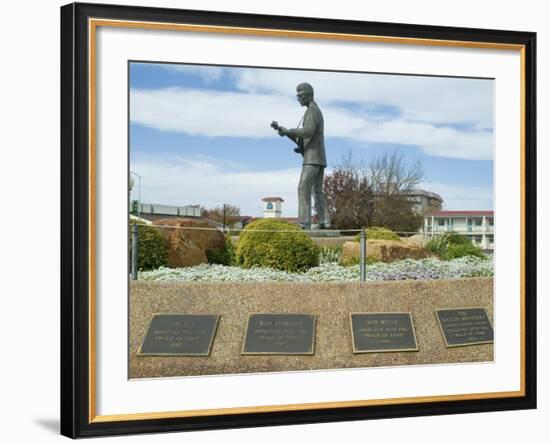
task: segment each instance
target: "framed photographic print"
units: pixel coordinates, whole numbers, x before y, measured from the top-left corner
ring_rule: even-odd
[[[106,5],[72,4],[61,7],[61,350],[61,433],[73,437],[288,424],[536,408],[536,245],[535,33]]]

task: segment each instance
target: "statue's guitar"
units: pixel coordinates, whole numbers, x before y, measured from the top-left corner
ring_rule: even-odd
[[[295,152],[301,154],[303,157],[304,151],[303,142],[303,138],[290,135],[286,134],[287,135],[282,135],[280,136],[285,136],[292,140],[297,146],[294,150]],[[280,127],[277,121],[272,121],[270,125],[274,130],[278,131]]]

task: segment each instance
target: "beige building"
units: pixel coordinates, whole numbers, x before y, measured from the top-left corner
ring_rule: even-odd
[[[423,228],[425,234],[430,236],[447,232],[455,232],[459,234],[464,235],[476,245],[486,250],[490,250],[494,249],[494,211],[434,211],[430,216],[425,216]]]
[[[444,202],[441,196],[433,192],[422,190],[424,189],[413,189],[407,192],[409,200],[414,203],[414,209],[416,212],[425,216],[429,215],[436,211],[440,211]]]

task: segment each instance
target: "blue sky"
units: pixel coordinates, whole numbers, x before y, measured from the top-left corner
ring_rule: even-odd
[[[401,151],[407,161],[421,160],[426,172],[421,188],[441,194],[446,210],[493,209],[493,129],[494,105],[492,80],[290,70],[142,63],[130,63],[130,169],[142,177],[142,201],[175,205],[198,204],[208,207],[229,203],[239,206],[243,215],[259,216],[261,197],[280,196],[284,199],[283,216],[296,216],[296,192],[301,166],[301,157],[292,151],[293,145],[288,139],[281,138],[268,126],[273,119],[288,127],[296,127],[305,109],[296,102],[295,86],[305,80],[314,86],[316,100],[324,114],[328,172],[350,151],[354,159],[366,162],[387,152]]]

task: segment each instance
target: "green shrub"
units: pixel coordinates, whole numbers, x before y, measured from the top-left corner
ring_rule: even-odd
[[[384,227],[368,227],[366,231],[367,240],[395,240],[399,241],[401,240],[399,236],[391,230]],[[355,241],[360,241],[360,235],[355,236]]]
[[[472,245],[471,241],[465,236],[459,234],[455,232],[449,232],[445,235],[447,235],[447,240],[448,244],[463,245]]]
[[[319,264],[328,263],[339,263],[341,258],[342,250],[342,246],[331,246],[323,245],[320,247],[319,258]]]
[[[440,257],[446,253],[448,246],[448,234],[440,234],[432,237],[425,245],[425,249]]]
[[[310,237],[297,226],[286,221],[278,219],[259,219],[248,224],[241,234],[236,249],[236,261],[238,265],[245,268],[258,267],[266,267],[293,272],[304,271],[319,264],[319,249]],[[293,232],[278,232],[282,230],[290,230]]]
[[[475,256],[484,259],[486,258],[481,249],[473,244],[467,237],[453,232],[449,232],[435,236],[427,242],[425,248],[436,255],[445,260],[457,259],[466,256]]]
[[[449,244],[446,252],[443,257],[444,259],[448,260],[460,258],[466,256],[475,256],[484,259],[486,258],[481,249],[471,243],[466,244]]]
[[[344,261],[340,260],[340,265],[344,267],[348,267],[355,266],[360,264],[360,257],[358,256],[350,256]]]
[[[348,267],[353,266],[360,265],[360,257],[358,256],[351,256],[344,262],[340,261],[340,265],[344,267]],[[370,265],[375,264],[380,262],[381,261],[377,258],[373,256],[367,256],[366,259],[366,265]]]
[[[466,277],[493,277],[494,275],[494,270],[492,269],[478,269],[480,270],[475,270],[466,275]]]
[[[132,234],[132,226],[138,223],[138,270],[149,270],[168,265],[168,248],[164,237],[157,227],[151,227],[141,221],[130,220],[129,238],[130,264],[131,266]]]
[[[222,251],[208,250],[206,252],[207,258],[209,263],[214,264],[220,264],[230,266],[235,264],[235,246],[232,240],[230,235],[226,235],[225,240],[224,247]]]

